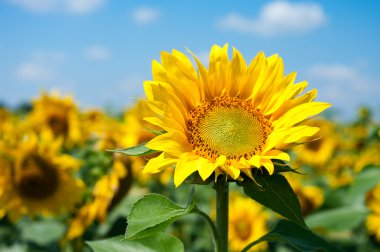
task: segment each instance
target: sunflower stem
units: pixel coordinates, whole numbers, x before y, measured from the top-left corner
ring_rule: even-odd
[[[220,176],[216,182],[214,187],[216,191],[216,226],[219,233],[218,239],[218,243],[216,249],[217,252],[228,252],[228,214],[229,192],[228,183],[225,177]]]

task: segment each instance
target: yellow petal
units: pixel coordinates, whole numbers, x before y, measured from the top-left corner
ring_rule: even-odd
[[[231,178],[236,179],[238,178],[240,174],[240,170],[235,167],[231,165],[225,165],[221,167]]]
[[[210,57],[208,76],[209,76],[208,87],[208,93],[213,97],[221,96],[225,88],[226,77],[225,77],[229,63],[228,56],[228,43],[223,48],[219,47],[220,46],[215,45],[211,48]]]
[[[244,99],[248,98],[253,99],[256,95],[257,92],[260,85],[260,78],[262,71],[266,66],[266,62],[265,55],[263,52],[259,52],[249,65],[245,75],[241,82],[239,94]],[[253,92],[254,90],[255,88],[255,92]]]
[[[174,118],[183,124],[187,121],[185,118],[189,109],[184,103],[180,101],[172,87],[166,83],[162,82],[144,81],[144,87],[146,94],[147,92],[147,97],[149,101],[162,102],[161,106],[159,109],[163,112],[157,111],[160,114],[165,114],[170,116]],[[153,106],[152,110],[155,111]]]
[[[317,89],[313,89],[298,97],[290,100],[285,101],[280,107],[277,111],[274,112],[271,117],[273,121],[277,120],[279,118],[288,111],[293,108],[299,105],[299,104],[308,103],[312,101],[316,98],[317,93]],[[295,91],[295,96],[298,91],[296,89]],[[306,87],[307,83],[307,82],[304,82]],[[302,85],[300,88],[302,89]],[[302,91],[303,90],[299,91],[302,92]]]
[[[329,107],[330,107],[330,103],[320,102],[309,102],[311,103],[307,103],[299,105],[293,108],[287,112],[280,118],[277,121],[273,122],[274,127],[278,128],[285,127],[290,127],[308,118],[309,117],[320,113]]]
[[[177,188],[188,176],[189,176],[198,169],[199,161],[199,157],[190,152],[181,155],[176,166],[174,173],[174,183]]]
[[[168,132],[173,131],[179,131],[184,133],[186,131],[185,126],[178,123],[179,122],[171,118],[165,117],[160,118],[158,117],[144,117],[143,120],[150,123],[151,124],[158,126]]]
[[[286,161],[290,161],[290,156],[285,152],[278,150],[271,150],[267,152],[263,155],[266,158],[273,159],[277,159]]]
[[[293,130],[289,137],[288,136],[284,142],[285,143],[292,143],[297,141],[303,138],[304,137],[308,137],[312,136],[320,130],[318,127],[300,126],[297,127],[293,127],[297,129],[295,130]]]
[[[147,147],[151,149],[165,152],[169,154],[177,157],[181,156],[184,152],[188,152],[192,151],[192,147],[191,146],[187,141],[187,140],[186,136],[182,133],[178,131],[174,131],[157,136],[151,140],[146,144]]]
[[[271,175],[272,175],[274,171],[274,167],[273,162],[269,159],[261,159],[261,163],[269,173]]]
[[[261,166],[261,160],[260,156],[256,155],[252,157],[249,161],[250,164],[257,168],[260,168]]]
[[[216,167],[210,162],[206,159],[202,158],[200,158],[198,162],[198,167],[197,167],[199,174],[204,181],[215,171]]]
[[[161,153],[159,156],[154,158],[150,159],[144,168],[143,172],[146,173],[157,173],[168,168],[173,166],[178,160],[179,159],[170,158],[166,158],[166,157],[165,153]]]

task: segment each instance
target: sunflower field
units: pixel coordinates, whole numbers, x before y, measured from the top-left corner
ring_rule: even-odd
[[[316,101],[317,91],[305,81],[296,81],[296,73],[284,74],[284,62],[278,55],[268,56],[261,52],[253,59],[245,59],[238,50],[216,45],[211,48],[208,65],[204,65],[192,52],[186,54],[180,51],[162,52],[160,60],[152,62],[153,79],[143,82],[145,95],[131,106],[121,111],[108,111],[104,109],[81,109],[73,96],[55,91],[44,91],[28,103],[14,108],[0,106],[0,251],[24,252],[157,251],[168,252],[195,251],[280,251],[354,251],[363,252],[380,251],[380,125],[370,108],[361,107],[353,120],[343,122],[336,119],[328,103]]]

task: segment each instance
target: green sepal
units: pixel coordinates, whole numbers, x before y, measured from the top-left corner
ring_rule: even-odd
[[[150,148],[146,147],[146,143],[143,143],[136,146],[131,147],[123,149],[107,150],[108,151],[118,153],[120,153],[132,156],[142,156],[151,154],[155,153],[160,152],[160,151],[149,149]]]
[[[304,174],[298,171],[297,170],[297,169],[292,168],[284,162],[281,160],[273,160],[274,168],[274,173],[291,172],[299,174],[304,175]]]
[[[155,129],[146,128],[148,131],[156,135],[157,136],[167,133],[167,131],[163,130],[153,130]]]

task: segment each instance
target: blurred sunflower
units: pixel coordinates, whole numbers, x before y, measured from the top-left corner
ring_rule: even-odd
[[[369,233],[375,235],[376,240],[380,242],[380,185],[379,183],[376,187],[367,194],[366,201],[368,207],[371,211],[371,212],[367,217],[366,222],[366,226],[368,230]]]
[[[61,141],[46,138],[38,139],[37,135],[31,133],[24,136],[24,138],[17,147],[0,156],[2,167],[1,177],[0,181],[3,181],[0,193],[0,208],[5,210],[10,218],[15,220],[24,215],[32,217],[40,214],[45,215],[57,215],[61,213],[65,210],[72,210],[74,206],[81,198],[81,193],[83,186],[83,182],[73,177],[73,173],[80,165],[79,161],[67,155],[59,153],[61,146]]]
[[[171,54],[165,51],[161,55],[161,64],[153,61],[153,81],[145,81],[144,86],[149,106],[157,116],[145,118],[148,122],[157,126],[166,131],[147,143],[146,147],[163,152],[158,157],[150,159],[144,170],[147,173],[156,173],[175,165],[174,183],[177,187],[196,170],[204,181],[215,172],[216,176],[222,173],[229,175],[232,179],[240,179],[241,172],[252,178],[251,169],[264,167],[271,175],[274,171],[273,159],[289,161],[289,155],[283,151],[298,141],[315,134],[320,128],[302,124],[311,116],[318,114],[330,106],[327,102],[314,102],[317,91],[313,90],[301,95],[308,82],[295,83],[296,72],[285,76],[282,59],[276,54],[267,58],[261,51],[248,66],[238,50],[234,49],[231,62],[228,57],[228,46],[221,47],[214,45],[211,50],[208,71],[194,55],[198,68],[198,73],[194,68],[190,60],[181,52],[173,50]]]
[[[156,135],[150,131],[157,129],[157,126],[151,124],[143,120],[142,117],[151,116],[151,111],[143,100],[138,100],[131,108],[125,110],[121,118],[110,117],[100,110],[90,110],[82,114],[85,136],[89,139],[93,140],[95,144],[95,149],[101,151],[131,147],[148,141]],[[140,174],[134,177],[141,183],[146,184],[152,177],[148,174],[143,174],[142,170],[146,163],[146,159],[143,157],[125,157],[131,164],[133,174]],[[163,176],[163,181],[167,181],[167,176]]]
[[[21,125],[19,118],[13,113],[10,111],[4,108],[0,108],[0,145],[2,144],[13,145],[19,141],[20,134],[23,130],[24,127],[25,129],[25,124]]]
[[[323,168],[324,164],[331,158],[338,143],[334,125],[330,122],[322,119],[312,120],[306,124],[312,127],[320,127],[320,132],[316,135],[307,139],[307,142],[298,146],[294,148],[295,153],[296,151],[298,161],[302,164],[307,164],[317,168]]]
[[[333,188],[337,188],[338,187],[347,185],[353,182],[355,174],[353,168],[355,163],[356,157],[353,153],[342,153],[337,155],[328,162],[325,167],[324,171],[324,175],[327,180],[328,184]]]
[[[363,170],[363,169],[369,165],[375,165],[379,166],[380,164],[380,154],[379,156],[380,150],[380,143],[377,142],[368,146],[360,152],[359,152],[358,156],[355,161],[354,168],[354,172],[358,173]]]
[[[11,114],[7,109],[0,107],[0,133],[4,130],[2,130],[4,126],[7,122],[8,122],[11,117]]]
[[[142,119],[153,115],[147,104],[144,100],[138,100],[130,109],[126,110],[124,114],[123,127],[128,129],[126,138],[122,146],[131,147],[143,143],[147,142],[154,138],[156,135],[152,132],[161,130],[158,126],[152,124]],[[131,157],[133,173],[136,175],[135,177],[138,181],[144,185],[149,182],[152,178],[151,174],[143,173],[143,169],[147,162],[147,159],[156,157],[156,154],[152,154],[145,157]],[[173,172],[170,168],[160,173],[158,178],[159,182],[164,185],[169,182]]]
[[[30,122],[37,131],[37,132],[46,131],[53,135],[55,137],[60,137],[64,138],[66,144],[71,146],[71,145],[79,143],[82,139],[82,135],[80,121],[79,112],[73,100],[70,96],[62,97],[57,93],[48,94],[43,92],[40,97],[33,102],[33,107],[29,119]]]
[[[130,167],[131,164],[127,158],[123,156],[117,155],[117,157],[114,161],[110,172],[101,177],[96,183],[93,189],[91,201],[82,206],[74,218],[70,221],[68,231],[66,237],[70,240],[78,237],[82,235],[88,227],[96,221],[103,222],[106,218],[109,211],[123,198],[130,188],[132,184],[132,175]]]
[[[321,206],[324,200],[324,194],[322,189],[316,186],[312,185],[304,185],[301,180],[303,178],[298,175],[299,176],[295,176],[292,174],[286,174],[285,176],[287,179],[293,190],[297,196],[300,203],[303,216],[306,216],[311,213],[316,209]]]
[[[237,194],[230,194],[229,212],[234,213],[229,215],[229,245],[231,251],[240,251],[251,242],[256,240],[268,232],[266,225],[269,219],[269,215],[264,211],[262,206],[251,199],[243,197]],[[267,249],[267,242],[262,242],[255,246],[248,251],[263,251]]]

